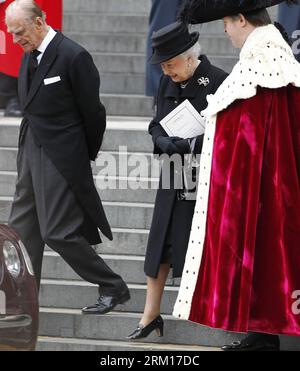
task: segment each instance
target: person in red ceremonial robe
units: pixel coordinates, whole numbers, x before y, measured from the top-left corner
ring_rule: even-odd
[[[0,0],[0,81],[0,106],[5,109],[4,116],[17,117],[21,116],[21,112],[17,94],[17,79],[23,53],[20,47],[13,42],[12,36],[7,33],[6,26],[4,22],[5,16],[5,10],[7,7],[13,0]],[[36,0],[36,3],[40,5],[43,10],[47,15],[47,22],[55,29],[62,30],[62,0]]]
[[[285,34],[280,25],[273,25],[266,8],[278,4],[280,0],[241,1],[203,0],[188,0],[180,16],[186,23],[203,23],[223,18],[225,30],[235,47],[241,48],[240,58],[233,70],[214,95],[208,97],[208,107],[204,112],[207,122],[201,159],[199,184],[197,200],[183,276],[173,315],[178,318],[189,320],[209,327],[248,334],[242,340],[223,347],[223,351],[280,350],[280,335],[300,336],[300,330],[300,150],[300,64],[296,61],[290,46],[284,38]]]

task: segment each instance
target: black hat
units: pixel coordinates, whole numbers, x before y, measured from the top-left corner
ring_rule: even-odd
[[[187,24],[191,24],[204,23],[224,18],[224,17],[236,15],[241,13],[244,14],[257,10],[263,9],[274,6],[280,3],[284,2],[284,0],[185,0],[182,7],[179,17],[181,21]],[[291,5],[297,3],[297,0],[289,0],[285,2]]]
[[[164,62],[173,58],[183,53],[195,45],[199,38],[199,33],[195,32],[190,34],[188,28],[185,23],[179,22],[175,22],[153,33],[151,40],[152,40],[153,55],[150,59],[150,64],[158,64]]]

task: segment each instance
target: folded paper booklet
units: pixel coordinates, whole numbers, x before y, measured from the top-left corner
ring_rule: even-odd
[[[160,122],[161,125],[166,132],[170,137],[176,136],[184,139],[191,138],[204,134],[205,128],[205,118],[198,113],[198,112],[188,100],[186,100],[181,104],[163,119]]]

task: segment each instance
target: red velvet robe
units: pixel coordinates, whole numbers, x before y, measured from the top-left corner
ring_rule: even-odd
[[[231,331],[242,332],[250,331],[275,334],[300,335],[300,314],[294,313],[292,309],[296,300],[293,293],[300,288],[300,89],[291,85],[278,89],[258,88],[256,96],[248,99],[235,101],[230,107],[218,114],[214,142],[205,239],[202,260],[195,289],[193,295],[188,319],[199,324]]]
[[[12,36],[6,32],[7,29],[5,23],[5,10],[7,7],[14,0],[8,0],[4,3],[0,4],[0,30],[5,33],[1,35],[2,42],[5,34],[6,54],[0,54],[0,72],[10,76],[17,77],[21,63],[21,60],[23,55],[23,51],[21,47],[13,43]],[[46,13],[47,15],[47,22],[52,28],[56,29],[61,30],[62,26],[62,0],[36,0],[37,4],[39,4]]]

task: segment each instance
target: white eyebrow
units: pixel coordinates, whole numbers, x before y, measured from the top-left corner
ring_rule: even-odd
[[[19,28],[15,30],[11,29],[8,28],[8,32],[11,33],[17,34],[23,31],[24,29],[23,28]]]

